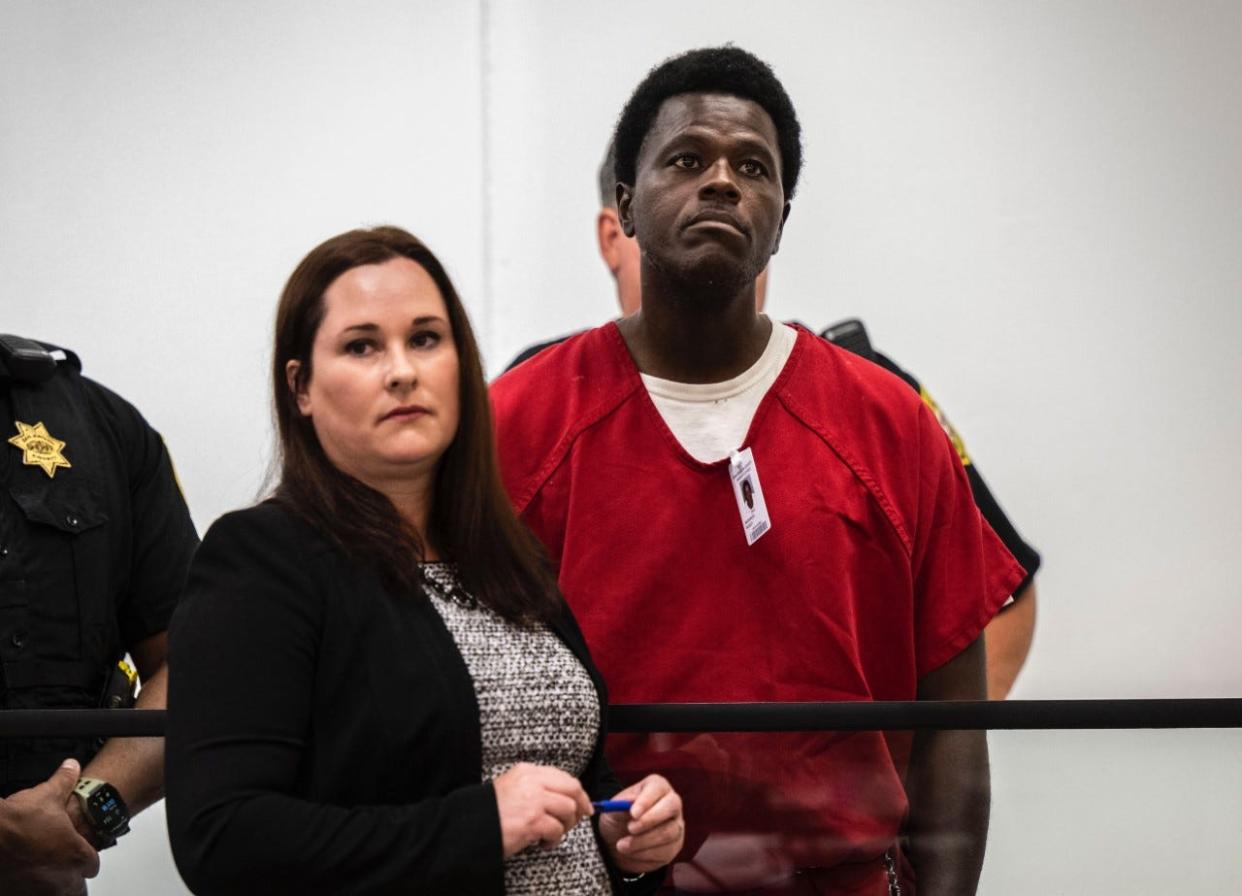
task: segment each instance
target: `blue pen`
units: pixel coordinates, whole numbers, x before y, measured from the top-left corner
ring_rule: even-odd
[[[604,800],[591,802],[598,811],[606,813],[611,812],[627,812],[631,809],[633,802],[629,800]]]

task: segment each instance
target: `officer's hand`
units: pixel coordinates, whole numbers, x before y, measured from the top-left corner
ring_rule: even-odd
[[[496,778],[493,782],[500,817],[503,855],[506,859],[533,845],[540,844],[548,849],[556,847],[571,828],[594,811],[578,779],[557,768],[520,762]]]
[[[661,775],[652,774],[614,796],[614,800],[631,800],[633,804],[629,812],[606,813],[601,816],[598,830],[616,865],[624,872],[632,873],[652,871],[670,863],[680,850],[684,842],[685,827],[680,796]]]
[[[76,830],[66,810],[66,802],[78,780],[80,769],[76,760],[66,760],[46,782],[20,792],[0,801],[0,892],[30,894],[34,896],[61,896],[80,893],[84,888],[84,879],[96,877],[100,867],[98,853]]]
[[[101,845],[100,839],[88,821],[79,799],[71,793],[65,802],[65,809],[71,823],[80,836],[88,842],[97,851]]]

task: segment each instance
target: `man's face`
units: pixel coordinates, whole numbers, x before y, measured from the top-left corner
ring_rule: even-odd
[[[664,102],[646,137],[638,157],[636,184],[619,188],[618,216],[627,235],[636,236],[643,249],[644,263],[698,288],[735,289],[755,279],[777,249],[788,207],[782,190],[778,136],[769,114],[755,102],[728,95],[697,93],[675,96]]]

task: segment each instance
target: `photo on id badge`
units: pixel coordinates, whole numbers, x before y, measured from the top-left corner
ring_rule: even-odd
[[[759,476],[751,450],[747,449],[733,452],[730,457],[730,475],[741,521],[748,545],[752,545],[772,527],[766,506]]]

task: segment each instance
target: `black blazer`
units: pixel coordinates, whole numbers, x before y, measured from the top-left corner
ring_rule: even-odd
[[[311,528],[272,501],[224,516],[211,527],[191,568],[189,583],[170,630],[170,680],[166,748],[167,816],[173,855],[183,879],[195,893],[346,893],[503,894],[504,888],[499,817],[492,784],[481,782],[481,739],[476,698],[467,668],[439,614],[424,597],[390,595],[375,576],[350,563]],[[588,670],[600,696],[601,735],[581,783],[594,800],[619,790],[602,756],[606,691],[569,609],[550,626]],[[616,892],[651,892],[658,876],[649,875],[636,885],[625,885],[609,863]]]

